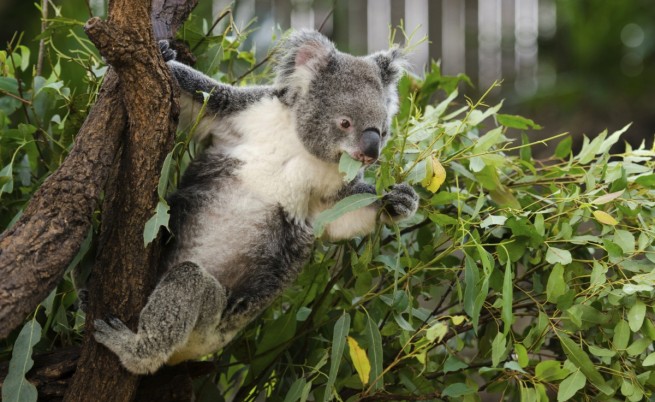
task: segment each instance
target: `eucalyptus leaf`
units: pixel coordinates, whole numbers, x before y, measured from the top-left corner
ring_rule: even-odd
[[[377,201],[379,197],[376,194],[360,193],[346,197],[338,202],[331,208],[320,213],[315,219],[313,223],[314,234],[318,237],[322,235],[325,229],[326,225],[334,221],[345,214],[367,206]]]
[[[327,381],[325,394],[323,400],[326,402],[332,399],[333,388],[337,377],[339,367],[342,357],[346,342],[346,338],[350,330],[350,323],[351,319],[349,313],[344,313],[337,321],[334,326],[334,329],[332,341],[332,349],[330,359],[330,369]]]
[[[34,362],[32,358],[33,348],[41,338],[41,326],[34,318],[24,325],[15,341],[7,375],[2,386],[2,401],[7,402],[36,402],[38,394],[36,387],[25,378],[26,373],[33,367]]]
[[[353,159],[347,152],[343,152],[340,158],[338,167],[340,172],[344,175],[343,180],[348,183],[352,181],[356,177],[360,171],[363,165],[360,161]]]
[[[575,371],[569,376],[561,382],[558,388],[557,400],[560,402],[566,401],[570,399],[580,390],[586,385],[586,378],[584,374],[580,371]]]

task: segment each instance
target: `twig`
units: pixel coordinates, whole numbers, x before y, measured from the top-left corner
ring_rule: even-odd
[[[218,24],[221,20],[232,13],[232,10],[228,8],[228,9],[224,11],[221,15],[219,15],[212,25],[208,30],[205,35],[191,50],[192,52],[196,50],[211,34],[214,29]]]
[[[247,76],[253,72],[271,59],[271,57],[275,54],[276,50],[272,50],[267,56],[251,68],[245,72],[231,83],[233,85],[239,82]]]
[[[45,38],[42,37],[39,42],[36,71],[36,76],[42,76],[42,70],[44,54],[45,46]],[[42,0],[41,5],[41,34],[43,34],[47,28],[48,8],[48,0]]]
[[[426,218],[426,219],[418,223],[408,227],[401,229],[400,232],[401,236],[405,234],[409,233],[426,225],[431,222],[430,220]],[[394,240],[396,240],[396,236],[391,235],[382,240],[380,245],[382,246],[386,245]]]
[[[440,393],[437,391],[429,394],[422,395],[404,394],[392,394],[383,392],[379,392],[368,396],[362,397],[358,402],[365,402],[388,401],[418,401],[433,400],[440,397]]]
[[[0,93],[7,96],[11,97],[23,103],[23,104],[31,106],[32,105],[31,101],[24,99],[18,96],[14,95],[9,92],[5,90],[0,89]]]
[[[324,19],[318,29],[319,32],[323,33],[323,29],[330,17],[333,15],[335,11],[335,7],[332,7],[332,8],[328,14]]]

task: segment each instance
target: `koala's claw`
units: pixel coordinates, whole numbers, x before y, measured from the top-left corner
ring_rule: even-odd
[[[170,49],[170,44],[168,40],[161,40],[160,39],[159,44],[160,51],[163,57],[165,62],[173,60],[175,60],[176,56],[176,51],[171,48]]]
[[[106,318],[106,322],[114,329],[120,331],[128,330],[127,326],[118,317],[111,315],[107,315]]]
[[[409,218],[414,215],[418,207],[419,197],[413,188],[409,185],[405,183],[401,183],[393,186],[389,192],[382,197],[383,204],[386,211],[393,220]]]

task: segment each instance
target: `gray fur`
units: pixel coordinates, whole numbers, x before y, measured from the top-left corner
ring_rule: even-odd
[[[349,184],[343,184],[337,163],[343,151],[369,164],[388,140],[390,121],[396,110],[396,84],[401,75],[403,62],[397,49],[364,57],[356,57],[339,52],[328,39],[316,32],[302,31],[291,35],[278,49],[277,78],[274,85],[240,88],[219,83],[173,60],[175,54],[165,43],[161,44],[162,53],[188,101],[182,110],[196,109],[203,98],[199,91],[210,93],[207,111],[195,135],[210,135],[214,140],[207,150],[190,164],[176,193],[170,197],[172,238],[167,247],[164,259],[166,272],[141,313],[137,333],[132,332],[117,317],[94,321],[95,338],[118,355],[123,365],[133,373],[142,374],[155,371],[164,363],[172,364],[212,353],[225,345],[293,282],[309,257],[314,238],[311,224],[316,215],[350,194],[375,193],[375,188],[358,178]],[[418,198],[411,186],[400,184],[391,188],[378,203],[346,215],[328,225],[326,236],[333,240],[371,232],[380,208],[389,221],[410,217],[418,207]],[[182,119],[194,119],[192,113]]]

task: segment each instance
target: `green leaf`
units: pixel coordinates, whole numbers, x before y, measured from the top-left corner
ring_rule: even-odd
[[[383,379],[377,377],[381,377],[383,370],[383,356],[382,339],[377,324],[369,315],[366,322],[365,333],[368,343],[368,357],[371,365],[370,382],[371,380],[373,390],[379,390],[383,389],[384,385]]]
[[[523,368],[527,367],[529,363],[529,359],[528,355],[527,350],[522,344],[517,343],[515,344],[514,345],[514,349],[516,353],[517,357],[518,364]]]
[[[442,392],[440,396],[449,397],[458,397],[466,395],[473,394],[477,392],[477,388],[475,388],[467,384],[463,383],[456,383],[448,385]]]
[[[342,152],[339,162],[339,172],[344,175],[343,180],[348,183],[352,181],[357,175],[360,171],[363,165],[360,161],[354,159],[346,152]]]
[[[166,202],[162,200],[160,200],[157,205],[155,213],[146,223],[144,229],[143,235],[144,239],[144,247],[147,247],[157,236],[159,232],[159,228],[162,226],[168,229],[169,217],[170,219],[169,210],[170,208]]]
[[[296,380],[291,386],[288,391],[283,402],[294,402],[299,401],[302,395],[306,382],[305,378],[301,377]]]
[[[559,298],[567,292],[568,288],[564,280],[563,275],[564,269],[561,264],[556,264],[553,268],[549,276],[546,289],[547,300],[552,303],[556,303]]]
[[[640,176],[636,179],[635,178],[635,183],[641,186],[651,189],[655,189],[655,174],[649,174]]]
[[[506,139],[502,134],[502,127],[498,127],[492,130],[491,130],[477,140],[473,149],[473,154],[479,154],[488,151],[492,146],[496,145]]]
[[[313,223],[314,234],[319,237],[323,234],[326,225],[334,221],[345,214],[367,206],[377,201],[379,197],[375,194],[359,193],[347,197],[339,201],[331,208],[320,213],[316,218]]]
[[[166,192],[168,184],[169,177],[171,169],[170,169],[174,153],[175,153],[177,146],[172,150],[167,155],[162,166],[158,183],[158,195],[161,200],[166,199]]]
[[[470,366],[467,364],[459,359],[452,355],[449,355],[445,362],[444,361],[443,372],[445,374],[449,372],[453,372],[461,370],[466,368]]]
[[[644,352],[652,343],[651,339],[645,338],[639,338],[628,347],[626,349],[627,354],[630,356],[637,356]]]
[[[539,362],[535,368],[535,377],[543,382],[549,382],[558,381],[563,379],[569,374],[569,370],[562,368],[561,362],[554,360],[545,360],[540,362]]]
[[[4,91],[16,96],[19,96],[18,85],[18,81],[13,77],[0,77],[0,90]]]
[[[565,138],[561,141],[558,144],[555,151],[555,155],[557,158],[564,159],[568,158],[571,153],[573,140],[572,142],[572,136],[571,138],[570,136]]]
[[[506,127],[513,128],[521,130],[534,129],[541,129],[542,127],[534,122],[533,120],[516,115],[497,114],[496,117],[498,123]]]
[[[607,131],[605,130],[598,135],[590,142],[588,136],[583,136],[583,144],[580,152],[577,157],[579,160],[580,164],[585,165],[592,161],[597,154],[600,153],[601,146],[605,139],[607,135]]]
[[[602,392],[608,395],[613,394],[613,389],[607,384],[602,376],[596,368],[589,357],[576,343],[563,333],[558,331],[557,334],[560,340],[563,350],[571,362],[582,371],[582,372],[592,384]]]
[[[332,400],[332,395],[334,387],[346,342],[346,338],[350,329],[350,315],[345,311],[335,324],[333,333],[330,368],[324,398],[324,402]]]
[[[503,332],[506,336],[509,332],[513,321],[513,293],[512,270],[512,266],[508,255],[508,261],[506,265],[504,276],[502,294],[502,307],[501,316],[504,326],[504,330]]]
[[[641,328],[645,317],[646,311],[646,305],[641,300],[637,300],[633,306],[632,306],[628,312],[628,321],[630,329],[634,332],[638,332]]]
[[[464,282],[465,286],[464,293],[464,311],[473,319],[477,322],[477,318],[479,317],[479,310],[476,311],[475,306],[475,300],[478,293],[478,282],[480,279],[479,270],[473,258],[468,255],[465,256],[464,267]]]
[[[21,50],[21,62],[20,69],[23,71],[27,71],[28,68],[30,64],[30,50],[27,46],[21,45],[17,48]]]
[[[586,378],[584,374],[580,371],[576,371],[561,382],[558,389],[557,400],[560,402],[566,401],[573,397],[576,393],[586,385]]]
[[[572,261],[572,256],[570,251],[553,247],[548,247],[546,255],[546,261],[551,264],[556,264],[558,263],[564,265],[570,264]]]
[[[33,347],[37,344],[41,337],[41,325],[34,319],[26,323],[23,327],[15,341],[7,375],[2,386],[2,402],[36,402],[38,394],[35,386],[26,380],[25,375],[32,367],[34,363],[32,357]]]
[[[621,135],[630,127],[632,123],[629,123],[621,129],[611,134],[608,138],[604,140],[599,148],[598,153],[605,153],[609,152],[611,147],[619,140]]]
[[[492,367],[497,367],[501,359],[505,353],[507,348],[505,336],[500,332],[496,334],[496,335],[492,343]]]
[[[655,365],[655,352],[651,352],[642,362],[642,366],[647,367],[645,366],[650,366]]]
[[[13,169],[11,162],[3,168],[0,172],[0,179],[2,179],[0,190],[0,195],[3,193],[11,193],[13,190]]]
[[[630,338],[630,331],[629,324],[624,320],[620,320],[615,327],[614,332],[613,341],[613,345],[615,350],[625,350],[629,342]]]
[[[600,357],[612,357],[616,355],[616,351],[613,351],[608,349],[597,347],[593,345],[588,345],[589,351],[592,355]]]
[[[305,306],[301,306],[298,310],[296,314],[296,320],[299,321],[303,322],[304,321],[308,318],[311,313],[312,309]]]
[[[623,251],[623,253],[627,254],[634,253],[636,244],[634,236],[629,231],[617,229],[614,234],[613,238],[613,242],[619,246]]]

